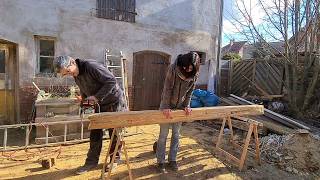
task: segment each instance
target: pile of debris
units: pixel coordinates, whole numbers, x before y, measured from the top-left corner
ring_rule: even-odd
[[[261,154],[265,161],[278,165],[282,169],[288,172],[296,174],[307,174],[312,173],[320,175],[320,149],[319,151],[320,143],[320,138],[305,131],[300,130],[293,134],[285,135],[275,135],[275,134],[267,136],[261,138]]]

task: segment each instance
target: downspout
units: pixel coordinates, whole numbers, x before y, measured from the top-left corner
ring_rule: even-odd
[[[218,41],[217,58],[216,73],[214,87],[215,91],[217,95],[220,95],[220,88],[219,90],[220,84],[220,80],[221,68],[220,70],[221,50],[222,35],[223,21],[223,16],[224,0],[221,0],[220,5],[220,13],[219,30],[219,37]]]
[[[214,57],[209,61],[208,78],[208,85],[207,90],[213,92],[218,95],[219,95],[219,91],[218,86],[219,88],[220,70],[220,53],[221,47],[222,33],[222,29],[223,11],[223,4],[224,0],[220,0],[220,16],[218,28],[219,28],[218,35],[218,41],[217,43],[217,38],[215,38],[213,43],[212,44],[214,43],[213,47],[212,52],[217,52],[216,55],[216,57]],[[216,58],[216,64],[214,61]],[[215,47],[219,46],[218,47],[218,48]]]

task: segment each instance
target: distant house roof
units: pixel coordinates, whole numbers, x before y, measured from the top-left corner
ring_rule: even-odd
[[[243,54],[243,58],[246,59],[250,59],[256,57],[263,57],[269,55],[273,56],[277,56],[281,55],[284,51],[284,42],[282,41],[278,41],[280,42],[257,42],[253,44],[246,45]]]
[[[284,41],[280,41],[276,42],[272,42],[262,43],[258,43],[254,46],[256,47],[265,48],[266,51],[264,52],[269,52],[273,54],[274,55],[278,55],[283,53],[284,51]]]
[[[304,27],[297,33],[299,34],[294,35],[288,40],[289,42],[289,44],[292,48],[295,47],[295,39],[297,36],[298,40],[298,52],[300,53],[304,53],[305,51],[305,42],[307,37],[306,34],[306,27]],[[320,36],[316,36],[316,40],[312,42],[316,44],[318,42],[319,44],[320,40]],[[312,43],[311,41],[310,43]]]
[[[224,46],[221,51],[224,56],[227,53],[239,53],[240,51],[244,46],[247,42],[248,41],[240,41],[234,42],[236,41],[231,41],[228,45]]]

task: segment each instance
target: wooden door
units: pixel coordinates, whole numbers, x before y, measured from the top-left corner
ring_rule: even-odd
[[[15,113],[14,110],[15,99],[14,98],[14,92],[15,94],[14,87],[15,83],[14,82],[14,64],[13,60],[10,55],[11,46],[9,46],[5,44],[0,44],[0,124],[10,124],[15,121],[14,120]]]
[[[164,84],[167,69],[170,63],[170,55],[165,54],[160,52],[148,51],[139,52],[134,54],[133,67],[133,87],[134,91],[133,98],[134,98],[133,105],[133,110],[146,110],[159,109],[161,98],[162,91]]]

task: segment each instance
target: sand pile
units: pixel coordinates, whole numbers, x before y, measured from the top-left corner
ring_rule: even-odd
[[[261,152],[263,157],[267,162],[276,164],[283,170],[297,174],[311,173],[320,174],[320,138],[309,133],[300,131],[293,134],[283,136],[275,135],[271,135],[261,138]]]

